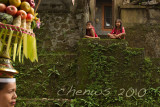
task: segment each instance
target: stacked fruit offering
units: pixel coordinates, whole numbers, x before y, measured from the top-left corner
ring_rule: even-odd
[[[37,13],[34,12],[34,9],[35,5],[34,0],[0,0],[0,46],[0,56],[6,58],[10,58],[11,56],[13,57],[13,61],[15,61],[17,55],[18,57],[19,55],[19,62],[23,62],[24,57],[31,60],[32,62],[34,61],[38,61],[36,43],[36,39],[35,35],[33,31],[33,28],[36,27],[36,22],[40,27],[40,20],[36,17]],[[23,48],[23,52],[22,50]]]
[[[31,23],[34,22],[34,23],[39,21],[40,20],[36,17],[37,13],[34,12],[35,3],[34,0],[0,0],[0,22],[2,23],[9,24],[24,28],[29,30],[33,30],[31,28]]]

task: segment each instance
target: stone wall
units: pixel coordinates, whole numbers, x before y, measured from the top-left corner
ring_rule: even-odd
[[[126,28],[126,39],[128,42],[130,47],[133,47],[144,48],[145,52],[145,56],[153,58],[160,58],[160,36],[159,38],[160,30],[160,25],[158,24],[138,24],[129,28]]]
[[[115,19],[120,18],[119,8],[123,3],[124,0],[114,0],[114,13],[115,15],[114,20],[117,20]]]
[[[149,22],[152,23],[160,23],[160,9],[149,9],[148,14],[149,12]]]
[[[84,35],[85,31],[85,24],[89,17],[88,16],[88,9],[87,5],[86,0],[75,0],[75,6],[72,5],[71,0],[65,0],[67,1],[59,0],[55,0],[51,1],[47,0],[43,0],[45,1],[42,1],[40,6],[38,9],[40,19],[41,17],[42,24],[41,29],[36,31],[36,35],[43,40],[37,39],[43,42],[39,43],[39,47],[54,51],[72,51],[76,48],[77,42]],[[146,56],[156,57],[160,57],[159,53],[160,53],[158,46],[159,46],[159,42],[158,31],[154,32],[154,31],[149,32],[149,29],[145,30],[142,29],[141,32],[138,28],[134,28],[134,26],[133,25],[137,26],[137,24],[153,23],[159,23],[159,19],[160,15],[158,14],[160,10],[158,9],[149,8],[148,11],[145,6],[121,6],[121,16],[125,29],[126,27],[127,36],[126,38],[129,43],[130,46],[136,47],[145,48]],[[96,32],[101,35],[105,35],[109,32],[105,31],[102,31],[101,20],[99,20],[99,23],[95,25],[96,29]],[[101,13],[102,10],[101,5],[103,4],[97,4],[98,9],[95,10],[97,10],[96,17],[97,18],[101,19],[102,14]],[[116,6],[120,6],[122,2],[118,1],[120,2],[115,1],[115,2],[115,8],[119,9]],[[145,35],[145,41],[144,38],[138,38],[142,36],[140,35]],[[128,27],[132,25],[133,27],[129,28]],[[151,26],[147,26],[148,29]],[[114,17],[118,17],[117,15]],[[136,42],[139,41],[141,42]]]
[[[120,15],[124,25],[126,27],[134,26],[136,24],[144,24],[148,23],[155,24],[160,22],[160,14],[159,16],[160,10],[158,8],[154,7],[154,8],[149,6],[148,8],[148,6],[132,5],[124,5],[120,7],[121,12]]]
[[[126,35],[127,33],[126,39],[129,43],[129,46],[133,47],[144,48],[145,50],[145,55],[152,58],[159,58],[160,56],[160,47],[159,49],[160,44],[160,40],[159,36],[160,32],[159,28],[160,18],[160,14],[159,16],[160,11],[158,8],[158,7],[145,6],[135,5],[124,5],[122,6],[121,7],[121,17],[123,24],[123,25],[126,29]]]
[[[47,47],[52,50],[68,50],[75,46],[78,40],[83,36],[85,31],[84,28],[86,21],[86,14],[85,14],[87,10],[85,9],[86,1],[84,0],[74,0],[76,1],[74,7],[73,5],[71,1],[72,0],[43,0],[40,5],[38,9],[39,16],[42,22],[41,31],[36,34],[38,36],[43,36],[41,37],[45,40],[47,39],[47,41],[45,41],[41,44],[42,48]],[[50,43],[53,45],[48,45]]]

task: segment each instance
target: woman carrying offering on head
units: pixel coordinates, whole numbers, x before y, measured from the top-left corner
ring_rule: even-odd
[[[8,79],[4,79],[0,78],[0,107],[15,107],[17,95],[16,94],[16,86],[15,77],[13,80],[13,78],[6,80]]]
[[[0,107],[15,107],[17,95],[16,92],[16,78],[14,78],[14,74],[18,74],[18,71],[15,70],[11,64],[11,63],[10,59],[2,58],[0,58]]]

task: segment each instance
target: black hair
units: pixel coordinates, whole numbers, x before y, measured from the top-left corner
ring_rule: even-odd
[[[116,22],[120,22],[120,31],[122,34],[122,23],[121,19],[116,19],[115,22],[115,29],[117,29]],[[116,33],[116,32],[115,31],[115,33]]]
[[[7,85],[7,83],[0,83],[0,91],[4,89],[5,85]]]
[[[90,23],[92,24],[92,21],[89,21],[85,24]]]

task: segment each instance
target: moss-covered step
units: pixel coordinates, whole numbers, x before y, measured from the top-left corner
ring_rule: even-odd
[[[24,64],[16,63],[15,62],[15,67],[19,72],[19,73],[16,78],[17,78],[17,93],[19,97],[24,98],[52,98],[57,96],[57,92],[55,92],[61,88],[66,87],[75,82],[75,73],[77,70],[76,64],[76,60],[77,54],[73,53],[44,53],[40,55],[39,56],[39,62],[37,63],[32,63],[29,61],[25,61]]]
[[[158,69],[158,65],[155,67],[150,58],[145,58],[144,52],[144,48],[132,48],[128,47],[128,43],[124,40],[99,39],[83,39],[79,41],[77,49],[74,53],[64,52],[54,52],[43,50],[39,55],[39,62],[33,64],[27,61],[23,65],[18,63],[15,64],[16,69],[20,71],[20,73],[17,77],[17,93],[20,99],[18,101],[17,105],[25,104],[30,105],[28,104],[35,105],[34,99],[56,99],[54,98],[63,99],[72,99],[74,100],[70,103],[76,107],[93,105],[93,107],[97,107],[97,105],[104,107],[108,105],[114,106],[125,105],[129,106],[137,104],[137,105],[150,104],[153,102],[157,104],[160,99],[158,96],[160,83],[159,80],[160,75]],[[45,105],[38,104],[43,107],[52,105],[51,101],[44,103]],[[30,100],[22,100],[24,99],[32,99]],[[144,102],[147,101],[148,103]]]
[[[16,107],[70,107],[70,105],[72,101],[71,99],[49,99],[45,98],[39,99],[24,99],[18,98],[17,101]]]
[[[140,68],[144,60],[144,49],[138,48],[131,48],[127,47],[128,43],[124,40],[113,40],[109,39],[99,40],[94,40],[82,39],[79,44],[78,53],[79,53],[78,60],[79,70],[77,78],[79,78],[79,82],[80,80],[78,87],[81,88],[83,87],[83,89],[87,87],[88,86],[83,84],[90,84],[89,79],[91,73],[95,73],[96,75],[95,79],[92,78],[91,81],[94,80],[99,77],[98,76],[98,72],[102,75],[99,75],[100,76],[107,74],[109,78],[105,78],[108,79],[107,81],[109,81],[110,76],[111,78],[112,76],[112,82],[114,79],[116,83],[117,81],[117,85],[121,85],[123,87],[125,86],[126,88],[126,83],[123,82],[130,80],[130,75],[134,77],[139,71],[140,73]]]

